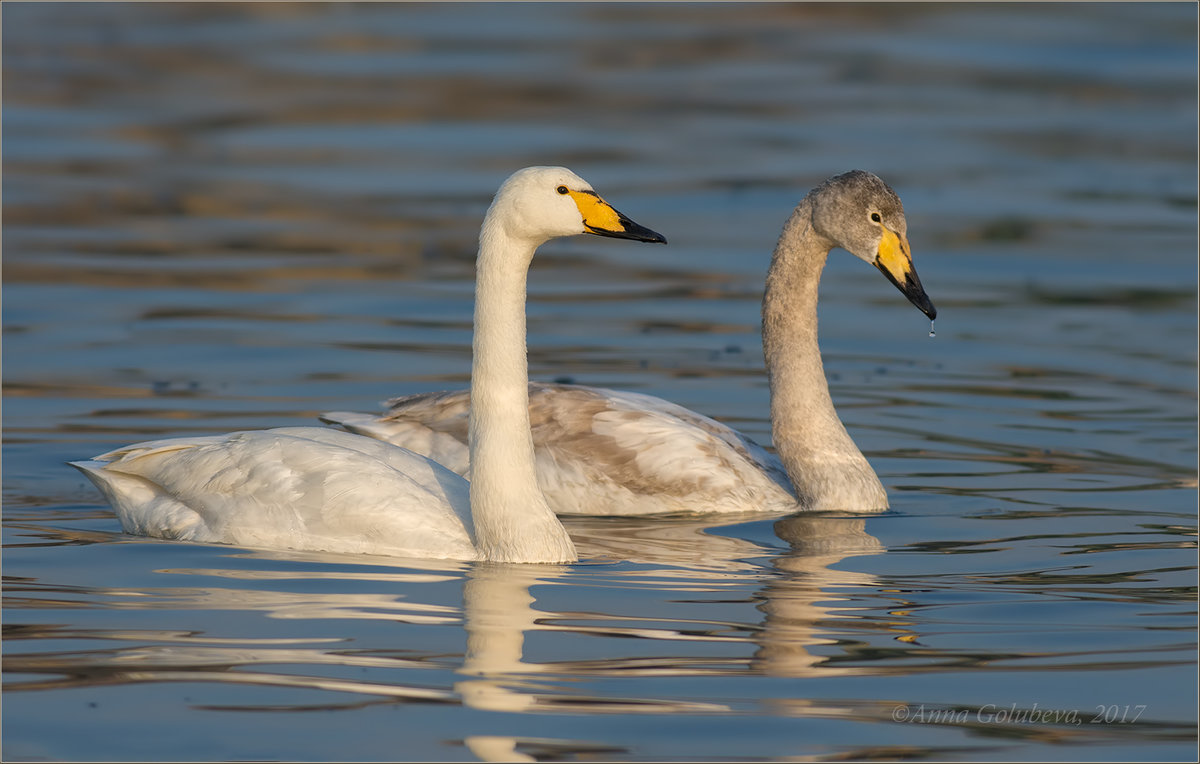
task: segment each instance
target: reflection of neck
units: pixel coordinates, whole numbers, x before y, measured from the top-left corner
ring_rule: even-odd
[[[813,647],[834,644],[829,632],[845,631],[836,626],[836,620],[847,618],[838,614],[839,602],[850,598],[840,593],[850,587],[874,587],[878,582],[867,573],[842,570],[836,564],[851,556],[882,553],[884,549],[876,538],[865,532],[863,518],[813,517],[800,514],[781,519],[774,524],[775,533],[792,547],[792,552],[778,556],[773,562],[779,574],[770,578],[757,597],[764,619],[755,639],[758,644],[752,663],[754,668],[769,676],[795,677],[869,674],[877,669],[831,665],[824,651],[812,651]]]
[[[531,569],[518,566],[477,563],[464,583],[463,598],[464,619],[467,636],[467,650],[462,673],[486,676],[494,676],[533,670],[535,668],[522,662],[524,632],[535,627],[537,614],[532,606],[535,601],[528,588],[547,572],[544,568]]]
[[[535,762],[539,760],[535,757],[516,750],[517,742],[516,737],[475,735],[464,738],[464,743],[472,753],[482,761],[509,762]]]
[[[817,307],[820,276],[833,242],[812,228],[812,199],[806,198],[787,221],[775,250],[766,282],[763,304],[763,346],[770,387],[773,441],[801,502],[806,509],[886,509],[886,495],[877,477],[847,432],[834,409],[824,372],[817,337]]]
[[[469,434],[470,454],[470,499],[477,544],[484,559],[517,562],[554,562],[575,560],[576,554],[568,536],[548,506],[537,484],[528,406],[525,309],[527,269],[536,245],[504,235],[490,213],[481,235],[477,271]]]
[[[487,563],[476,563],[463,585],[463,610],[467,641],[467,651],[460,673],[473,677],[456,683],[455,687],[467,707],[510,712],[530,709],[539,702],[539,696],[522,686],[521,675],[538,672],[540,665],[523,663],[524,631],[535,628],[538,613],[532,606],[534,599],[528,589],[543,576],[552,575],[561,569]]]

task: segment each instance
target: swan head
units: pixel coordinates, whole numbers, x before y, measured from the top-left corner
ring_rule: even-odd
[[[595,192],[590,184],[568,169],[561,167],[529,167],[516,172],[505,181],[497,193],[487,216],[495,224],[501,226],[510,237],[540,244],[553,238],[587,233],[602,236],[648,242],[667,243],[664,236],[638,224],[616,210]]]
[[[907,226],[902,203],[898,195],[876,175],[862,170],[855,170],[829,179],[812,191],[813,208],[812,219],[816,231],[857,257],[877,267],[912,303],[932,320],[938,313],[925,292],[913,264],[907,239]]]

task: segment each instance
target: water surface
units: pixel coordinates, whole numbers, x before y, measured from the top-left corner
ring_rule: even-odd
[[[4,754],[6,759],[179,760],[744,760],[749,759],[1194,760],[1196,747],[1196,6],[1189,4],[981,5],[578,5],[4,4]],[[567,521],[585,559],[572,566],[481,565],[252,550],[129,538],[89,483],[63,463],[143,439],[312,423],[322,410],[368,410],[391,396],[468,384],[474,238],[491,193],[514,168],[565,163],[587,178],[622,211],[669,237],[668,248],[581,237],[544,246],[530,276],[530,373],[659,395],[771,441],[757,314],[763,278],[780,225],[806,191],[827,176],[858,167],[880,173],[903,197],[920,277],[940,311],[936,332],[874,269],[835,251],[822,279],[821,342],[838,412],[889,490],[893,510],[881,516]]]

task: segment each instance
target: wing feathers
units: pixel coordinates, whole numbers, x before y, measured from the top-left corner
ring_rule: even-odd
[[[561,514],[638,514],[796,509],[789,482],[776,456],[719,422],[653,396],[583,386],[530,383],[530,418],[535,445],[539,483],[555,511]],[[392,399],[385,417],[336,412],[321,417],[354,432],[413,449],[464,475],[468,470],[467,430],[469,391],[445,391]]]
[[[288,428],[138,444],[106,454],[92,461],[73,463],[102,490],[116,510],[127,533],[254,546],[283,547],[359,553],[403,554],[473,559],[475,555],[466,481],[424,457],[385,443],[325,427]]]

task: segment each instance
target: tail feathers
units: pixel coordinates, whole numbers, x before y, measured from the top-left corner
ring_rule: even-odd
[[[67,463],[81,471],[100,491],[114,509],[125,533],[171,539],[206,541],[206,526],[201,516],[191,508],[165,493],[162,488],[142,477],[110,469],[109,463],[98,458]]]
[[[90,460],[68,463],[88,473],[88,465],[95,469],[117,470],[121,460],[149,455],[189,449],[199,445],[212,444],[223,442],[227,436],[219,435],[199,436],[187,439],[173,438],[142,442],[120,448],[97,456]]]
[[[377,415],[352,412],[336,411],[320,414],[318,418],[325,423],[339,426],[350,432],[380,439],[387,429],[382,427]]]

